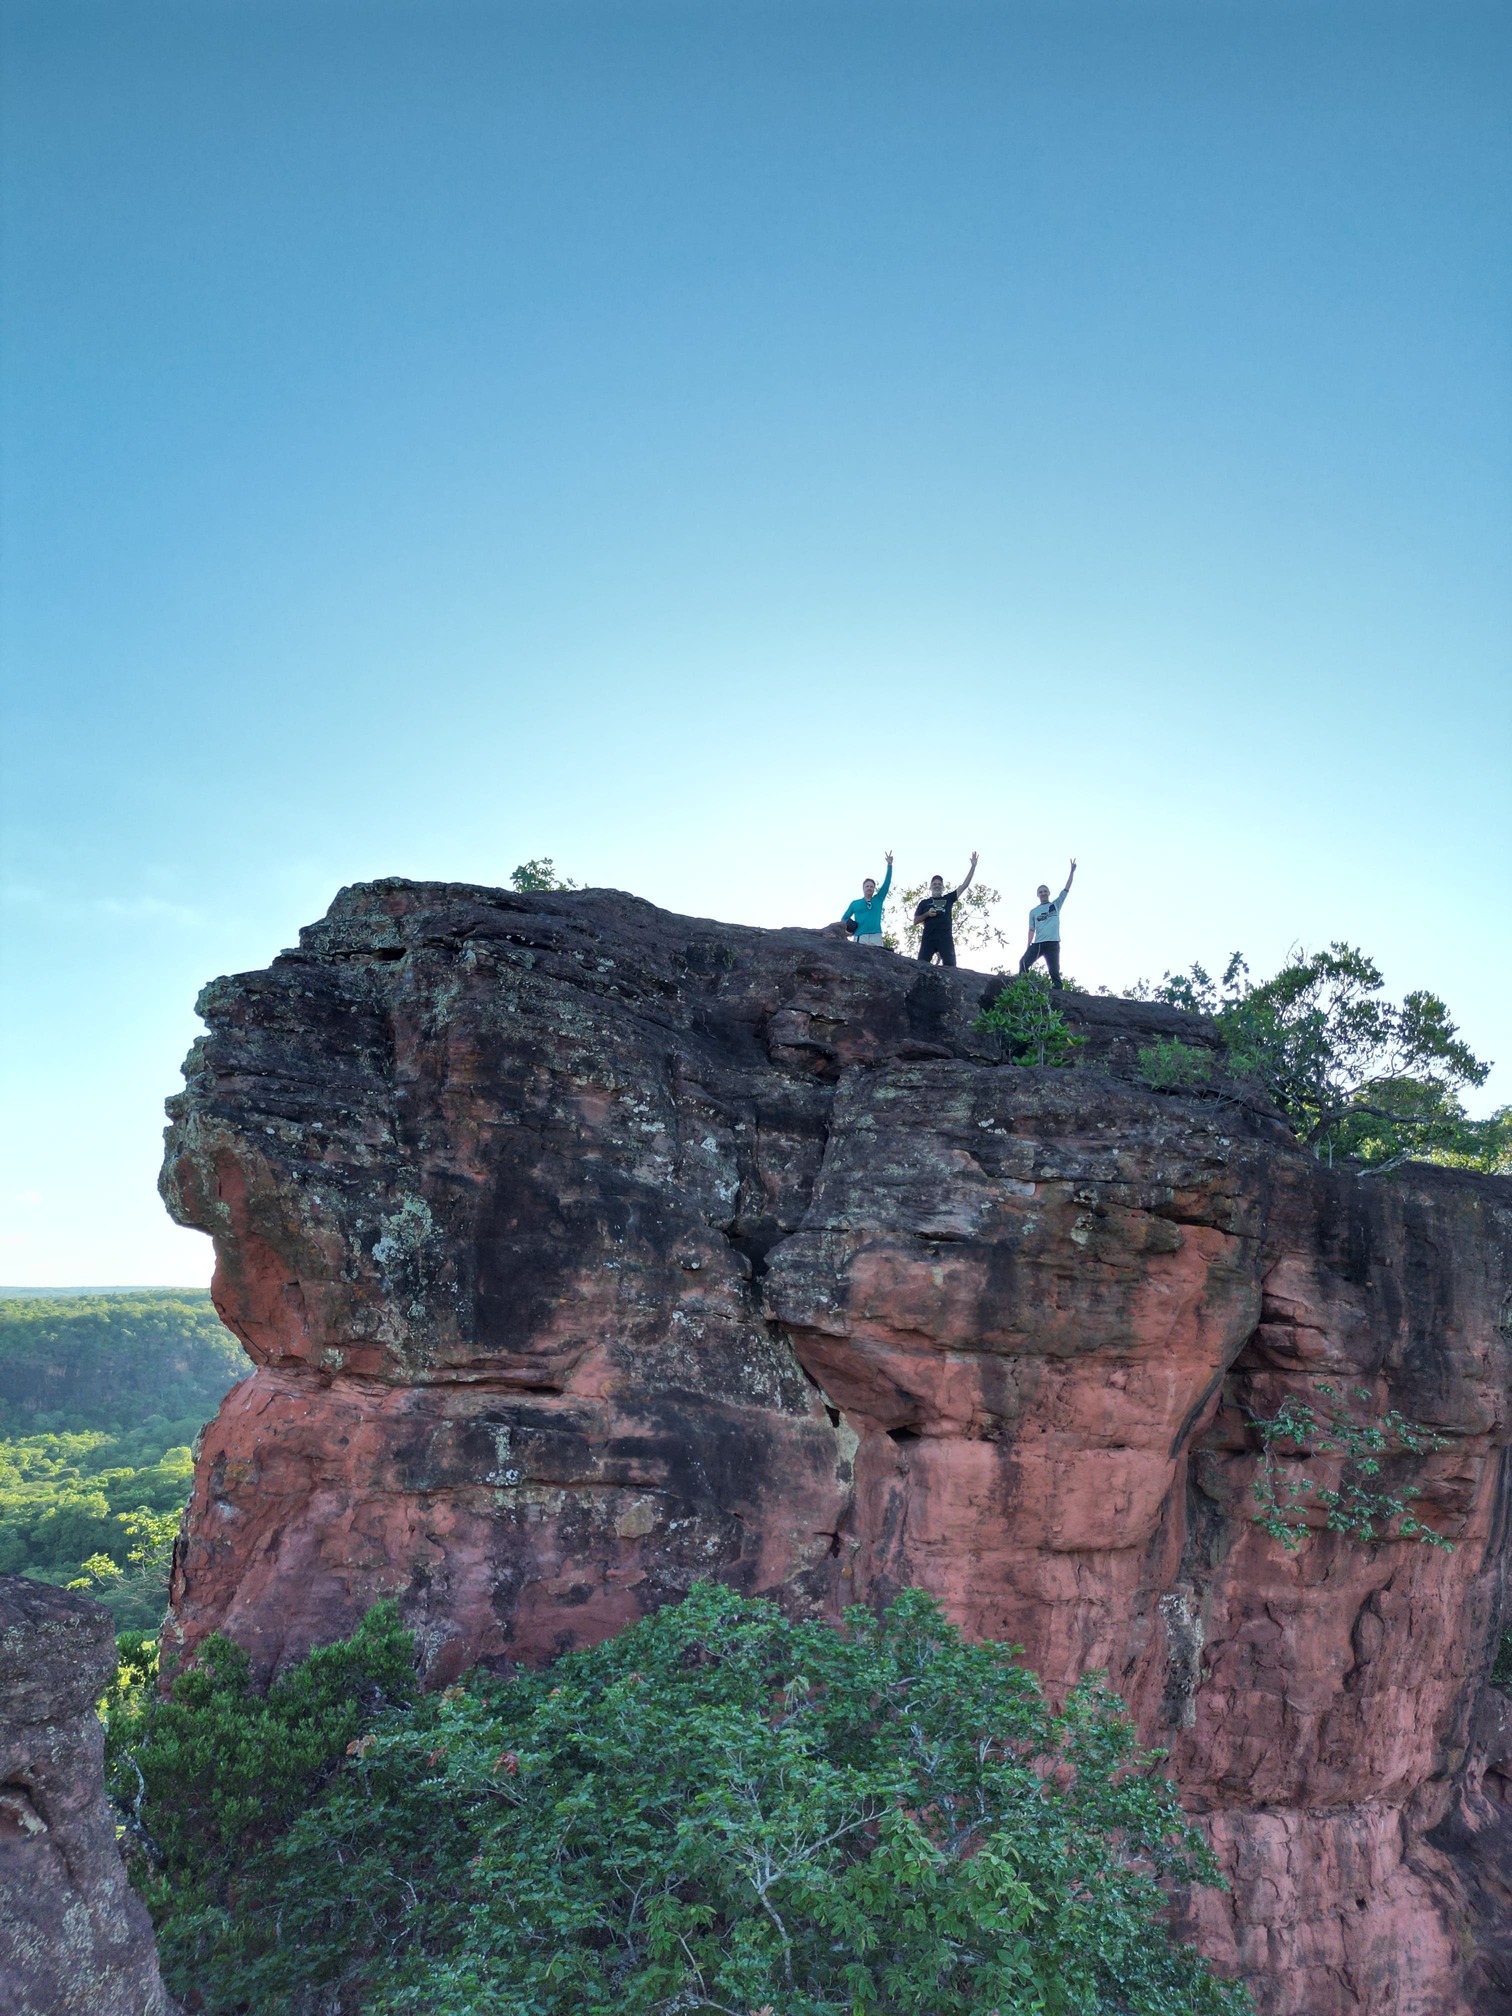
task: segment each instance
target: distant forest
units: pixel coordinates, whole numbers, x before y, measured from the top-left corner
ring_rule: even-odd
[[[163,1614],[172,1541],[190,1485],[193,1441],[230,1386],[250,1370],[249,1361],[203,1291],[146,1291],[50,1299],[27,1297],[0,1301],[0,1571],[83,1587],[112,1609],[120,1629],[154,1629]]]

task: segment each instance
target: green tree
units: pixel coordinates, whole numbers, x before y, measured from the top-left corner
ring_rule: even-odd
[[[520,893],[563,892],[581,888],[581,884],[558,877],[551,856],[531,859],[515,867],[510,878],[513,888]]]
[[[1086,1039],[1074,1034],[1055,1003],[1049,982],[1032,971],[1007,980],[974,1022],[976,1032],[1001,1038],[1012,1063],[1027,1066],[1070,1066]]]
[[[1483,1084],[1491,1068],[1462,1041],[1442,999],[1424,989],[1408,993],[1400,1004],[1381,998],[1382,974],[1364,952],[1336,940],[1326,951],[1295,956],[1271,979],[1254,983],[1242,955],[1234,953],[1219,981],[1195,964],[1186,974],[1165,976],[1156,997],[1217,1020],[1236,1074],[1258,1081],[1283,1109],[1304,1143],[1326,1157],[1355,1156],[1373,1173],[1383,1173],[1413,1156],[1494,1166],[1508,1151],[1505,1117],[1476,1122],[1465,1116],[1460,1091]]]
[[[156,1659],[133,1637],[115,1689],[106,1701],[107,1769],[112,1793],[135,1814],[150,1866],[158,1872],[157,1906],[168,1896],[191,1911],[223,1905],[230,1879],[288,1827],[366,1721],[385,1706],[414,1699],[413,1645],[390,1603],[376,1605],[349,1640],[317,1650],[261,1695],[250,1687],[248,1659],[241,1649],[219,1635],[208,1640],[197,1663],[179,1676],[166,1700],[156,1693]]]
[[[1162,1882],[1216,1881],[1214,1865],[1114,1696],[1085,1681],[1055,1713],[1008,1647],[965,1643],[921,1592],[907,1592],[883,1616],[852,1610],[843,1629],[785,1619],[775,1606],[705,1585],[605,1644],[503,1682],[480,1674],[435,1696],[384,1708],[399,1666],[390,1612],[368,1622],[349,1648],[329,1648],[321,1685],[293,1675],[257,1704],[230,1649],[214,1647],[163,1703],[131,1675],[109,1710],[112,1781],[137,1830],[133,1866],[153,1905],[168,1975],[213,2016],[307,2016],[339,2006],[381,2016],[939,2016],[1195,2016],[1249,2007],[1167,1931]]]
[[[108,1605],[120,1626],[128,1629],[158,1624],[164,1612],[171,1558],[182,1514],[177,1510],[161,1513],[145,1506],[117,1515],[114,1524],[123,1530],[111,1543],[113,1552],[96,1552],[81,1562],[79,1575],[67,1583],[68,1588],[88,1592]]]

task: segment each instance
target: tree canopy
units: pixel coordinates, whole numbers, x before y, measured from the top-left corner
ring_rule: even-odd
[[[1282,1108],[1305,1144],[1329,1158],[1354,1156],[1377,1174],[1414,1156],[1488,1170],[1512,1168],[1512,1108],[1478,1121],[1466,1115],[1460,1094],[1484,1083],[1492,1066],[1473,1055],[1437,994],[1417,989],[1395,1003],[1383,997],[1383,975],[1366,953],[1337,940],[1324,951],[1296,955],[1273,977],[1256,983],[1243,956],[1235,952],[1217,981],[1196,963],[1185,974],[1167,975],[1153,993],[1174,1006],[1212,1016],[1224,1037],[1234,1071],[1259,1083]]]
[[[381,1605],[349,1644],[319,1652],[261,1699],[247,1690],[245,1658],[222,1641],[161,1701],[140,1654],[109,1709],[113,1784],[131,1813],[134,1868],[154,1910],[168,1978],[214,2016],[309,2016],[339,2007],[384,2016],[1008,2016],[1218,2016],[1250,2005],[1169,1932],[1162,1882],[1215,1881],[1216,1870],[1151,1753],[1140,1751],[1119,1701],[1089,1680],[1054,1712],[1009,1647],[966,1643],[921,1591],[906,1592],[882,1615],[852,1610],[843,1627],[787,1620],[774,1605],[707,1584],[604,1644],[503,1681],[479,1673],[435,1696],[413,1698],[408,1638]]]

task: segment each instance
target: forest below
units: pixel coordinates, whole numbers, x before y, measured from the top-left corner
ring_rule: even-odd
[[[119,1629],[156,1629],[165,1606],[169,1555],[192,1475],[192,1444],[230,1386],[250,1369],[241,1347],[220,1322],[205,1291],[148,1291],[0,1301],[0,1572],[25,1574],[51,1583],[84,1587],[113,1611]]]

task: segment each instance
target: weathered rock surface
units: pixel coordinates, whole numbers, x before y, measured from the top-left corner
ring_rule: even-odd
[[[221,1627],[268,1673],[396,1595],[438,1682],[474,1661],[532,1660],[604,1635],[710,1574],[823,1613],[921,1583],[970,1631],[1019,1641],[1052,1688],[1104,1668],[1172,1763],[1234,1886],[1192,1904],[1194,1932],[1278,2016],[1483,2016],[1512,2009],[1506,1905],[1512,1866],[1512,1742],[1487,1675],[1502,1603],[1512,1351],[1512,1183],[1422,1168],[1374,1182],[1304,1156],[1277,1117],[1237,1094],[1166,1098],[1135,1082],[1137,1049],[1164,1034],[1217,1050],[1211,1028],[1156,1005],[1067,996],[1086,1045],[1073,1071],[1014,1069],[971,1026],[989,982],[800,932],[767,933],[679,918],[608,892],[542,896],[395,882],[354,887],[268,971],[213,983],[170,1132],[163,1188],[176,1217],[216,1237],[216,1303],[257,1364],[206,1434],[172,1596],[179,1657]],[[1254,1413],[1328,1380],[1438,1428],[1448,1446],[1407,1466],[1454,1552],[1317,1533],[1291,1556],[1253,1520]]]
[[[113,1620],[105,1608],[82,1597],[13,1576],[0,1576],[0,2016],[164,2016],[171,2007],[163,1991],[148,1914],[129,1888],[104,1790],[102,1731],[95,1705],[116,1670]]]

